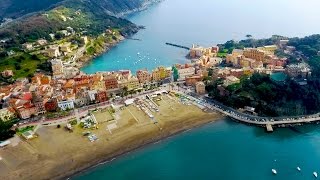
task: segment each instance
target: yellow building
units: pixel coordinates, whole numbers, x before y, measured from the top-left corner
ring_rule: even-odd
[[[93,89],[95,90],[99,90],[103,91],[106,90],[105,81],[99,80],[101,81],[94,81],[92,85]]]
[[[140,88],[140,84],[138,78],[134,77],[131,77],[131,78],[127,80],[128,79],[123,79],[119,81],[118,80],[119,86],[122,90],[125,87],[129,88],[128,89],[128,90],[132,90]]]
[[[243,67],[252,67],[253,63],[257,62],[253,59],[247,58],[243,58],[241,59],[240,60],[240,66]]]
[[[266,54],[273,55],[274,53],[278,48],[276,45],[267,45],[269,46],[258,47],[257,49],[264,51],[265,51]]]
[[[265,61],[265,57],[266,55],[265,51],[257,49],[258,48],[245,48],[243,52],[243,55],[247,58],[253,59],[255,60],[264,62]]]
[[[160,81],[165,79],[169,77],[170,77],[171,73],[171,70],[167,69],[163,67],[160,67],[156,68],[156,69],[152,71],[152,80],[155,81]]]
[[[255,72],[250,68],[243,68],[243,74],[249,76],[250,76]]]

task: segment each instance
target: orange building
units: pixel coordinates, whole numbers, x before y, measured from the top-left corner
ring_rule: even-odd
[[[137,77],[139,81],[139,83],[147,83],[151,81],[151,76],[147,70],[138,70],[136,73]]]
[[[189,76],[185,77],[186,85],[191,86],[193,86],[198,82],[202,81],[203,77],[202,79],[202,76],[198,75],[191,75],[193,76]]]
[[[118,87],[118,79],[117,81],[116,77],[112,76],[107,76],[109,77],[105,77],[105,87],[108,92],[108,90],[117,89]]]

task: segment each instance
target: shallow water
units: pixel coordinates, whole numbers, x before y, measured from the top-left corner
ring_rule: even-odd
[[[75,180],[98,179],[182,179],[223,179],[228,180],[241,179],[282,179],[300,180],[313,179],[312,171],[320,172],[320,134],[319,125],[309,125],[302,127],[297,127],[296,132],[289,129],[278,129],[272,134],[265,133],[265,129],[252,127],[236,123],[229,120],[222,120],[181,134],[151,145],[119,158],[111,162],[97,167],[74,178]],[[272,175],[271,168],[277,169],[278,175]],[[296,171],[296,166],[300,166],[301,172]]]

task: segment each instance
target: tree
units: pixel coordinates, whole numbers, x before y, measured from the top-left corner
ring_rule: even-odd
[[[173,78],[175,82],[179,79],[179,74],[178,70],[174,65],[172,68],[173,74]]]
[[[248,34],[246,36],[247,39],[251,39],[252,37],[252,35]]]
[[[20,70],[21,68],[20,64],[16,62],[15,61],[14,66],[16,70]]]
[[[13,137],[13,136],[15,133],[15,131],[11,130],[11,129],[13,125],[13,121],[9,121],[3,122],[5,121],[0,120],[0,141],[3,141],[9,138]]]
[[[122,88],[122,97],[124,97],[128,95],[128,87],[126,86]]]

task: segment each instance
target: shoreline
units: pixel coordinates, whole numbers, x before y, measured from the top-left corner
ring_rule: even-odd
[[[106,43],[103,48],[98,54],[94,55],[88,55],[90,56],[85,55],[80,58],[79,59],[76,64],[75,67],[79,69],[81,72],[81,68],[85,67],[87,65],[91,62],[96,58],[104,54],[109,52],[112,48],[116,47],[117,45],[125,40],[129,40],[121,35],[119,38],[120,39],[115,42],[110,43]],[[139,28],[138,32],[140,30]],[[135,34],[131,35],[132,36]]]
[[[126,16],[128,16],[134,13],[143,11],[147,9],[151,6],[155,4],[163,2],[164,0],[148,0],[144,2],[141,6],[141,7],[130,10],[123,12],[115,14],[111,14],[114,16],[120,18],[126,18]]]
[[[144,26],[136,25],[137,27],[136,32],[133,33],[127,37],[121,35],[117,41],[110,43],[106,43],[101,51],[95,55],[91,55],[87,56],[85,55],[80,58],[79,59],[75,66],[77,68],[81,71],[80,69],[84,67],[90,62],[94,59],[106,53],[123,41],[128,40],[142,29],[146,28]],[[157,4],[162,2],[165,0],[150,0],[152,1],[147,1],[142,4],[140,8],[138,8],[128,11],[116,14],[110,14],[112,15],[119,18],[123,18],[128,19],[125,17],[133,14],[146,10],[151,6],[155,4]]]
[[[61,128],[54,126],[48,126],[42,127],[37,130],[38,138],[28,141],[23,140],[18,145],[1,149],[1,155],[8,164],[0,164],[0,177],[9,180],[13,180],[17,178],[24,180],[53,179],[67,179],[79,176],[99,166],[110,162],[115,159],[142,149],[150,145],[155,144],[180,134],[216,121],[225,119],[224,115],[214,112],[205,112],[195,106],[187,106],[171,100],[168,105],[169,98],[164,98],[167,99],[160,102],[160,112],[154,115],[158,122],[156,125],[141,111],[134,106],[130,106],[125,109],[118,112],[119,117],[116,129],[111,133],[107,130],[108,122],[102,123],[105,117],[104,112],[98,112],[96,117],[101,123],[98,130],[89,130],[100,138],[95,142],[89,142],[87,137],[83,137],[83,132],[88,131],[76,126],[72,134]],[[174,106],[175,110],[171,109],[170,106]],[[188,114],[183,112],[188,111]]]
[[[182,129],[175,132],[166,136],[157,138],[133,148],[127,151],[122,152],[114,156],[105,158],[105,159],[93,163],[81,169],[80,168],[78,169],[73,173],[69,175],[64,176],[60,178],[58,178],[58,180],[67,179],[71,179],[75,177],[81,176],[81,175],[102,165],[105,165],[109,163],[112,163],[112,161],[116,160],[119,158],[125,157],[127,155],[131,153],[134,153],[138,151],[153,145],[162,141],[164,141],[172,137],[174,137],[182,134],[191,130],[194,130],[216,122],[217,120],[211,120],[202,124],[198,124],[188,129]],[[222,121],[224,117],[222,115]]]

